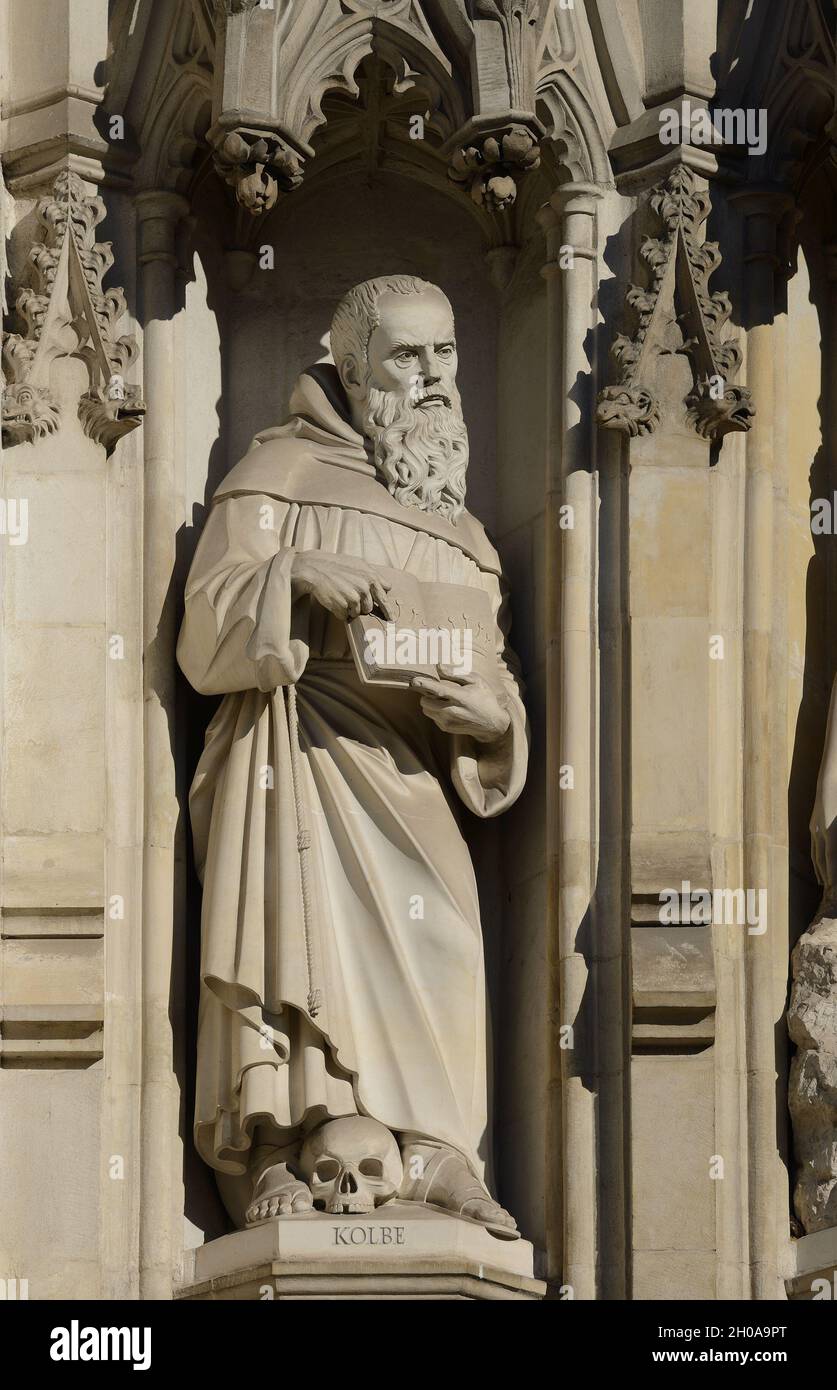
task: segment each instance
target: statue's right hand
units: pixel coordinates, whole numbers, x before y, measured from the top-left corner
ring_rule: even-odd
[[[393,616],[386,596],[390,585],[377,568],[361,558],[335,554],[318,550],[296,551],[291,568],[291,583],[296,594],[307,594],[340,619],[350,620],[362,614],[370,614],[375,607],[390,621]]]

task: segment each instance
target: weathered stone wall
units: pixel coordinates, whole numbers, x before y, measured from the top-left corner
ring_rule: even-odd
[[[524,6],[530,24],[515,31],[502,2],[442,23],[440,5],[309,0],[304,36],[295,10],[281,34],[269,6],[166,0],[151,7],[97,0],[6,0],[0,7],[4,256],[8,264],[0,552],[0,1160],[0,1277],[28,1278],[31,1296],[169,1297],[227,1227],[211,1176],[191,1147],[200,897],[191,857],[185,799],[213,703],[190,692],[173,662],[184,580],[214,490],[258,430],[282,420],[299,370],[324,355],[331,310],[348,286],[384,271],[412,271],[444,287],[456,311],[463,402],[470,435],[469,505],[493,534],[508,574],[533,736],[530,783],[508,818],[470,829],[485,927],[497,1087],[494,1129],[500,1197],[514,1213],[554,1297],[692,1299],[806,1297],[815,1273],[833,1266],[833,977],[829,913],[809,931],[819,899],[808,834],[836,660],[834,534],[811,535],[811,499],[833,495],[835,191],[827,123],[833,110],[834,41],[818,5],[755,3],[743,18],[722,0]],[[660,136],[663,114],[683,100],[700,109],[715,91],[731,108],[766,113],[766,151]],[[719,918],[664,923],[660,900],[687,880],[693,890],[766,892],[766,930]],[[11,502],[27,505],[25,544],[10,534]],[[72,204],[80,223],[68,240],[61,219]]]

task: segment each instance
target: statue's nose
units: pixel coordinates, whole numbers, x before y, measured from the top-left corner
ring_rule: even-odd
[[[339,1182],[338,1189],[341,1195],[350,1195],[356,1193],[358,1189],[358,1185],[354,1176],[350,1170],[344,1169],[340,1177]]]

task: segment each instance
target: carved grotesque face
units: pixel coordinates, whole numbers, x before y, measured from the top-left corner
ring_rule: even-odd
[[[349,1116],[327,1122],[311,1132],[304,1144],[300,1158],[300,1169],[312,1193],[315,1209],[333,1214],[370,1212],[396,1195],[402,1181],[402,1164],[397,1144],[391,1132],[374,1119],[361,1116]]]

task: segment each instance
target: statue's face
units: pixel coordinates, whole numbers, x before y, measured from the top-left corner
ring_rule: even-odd
[[[452,311],[444,295],[434,287],[412,296],[386,292],[378,303],[379,322],[369,340],[367,356],[368,370],[367,386],[390,393],[399,400],[409,401],[423,411],[449,411],[455,396],[457,357]]]
[[[346,355],[338,369],[348,399],[353,423],[371,447],[378,475],[398,502],[427,511],[437,511],[454,523],[463,510],[469,444],[456,382],[457,361],[452,310],[443,293],[434,286],[415,294],[384,293],[377,302],[378,322],[369,339],[365,363]]]

